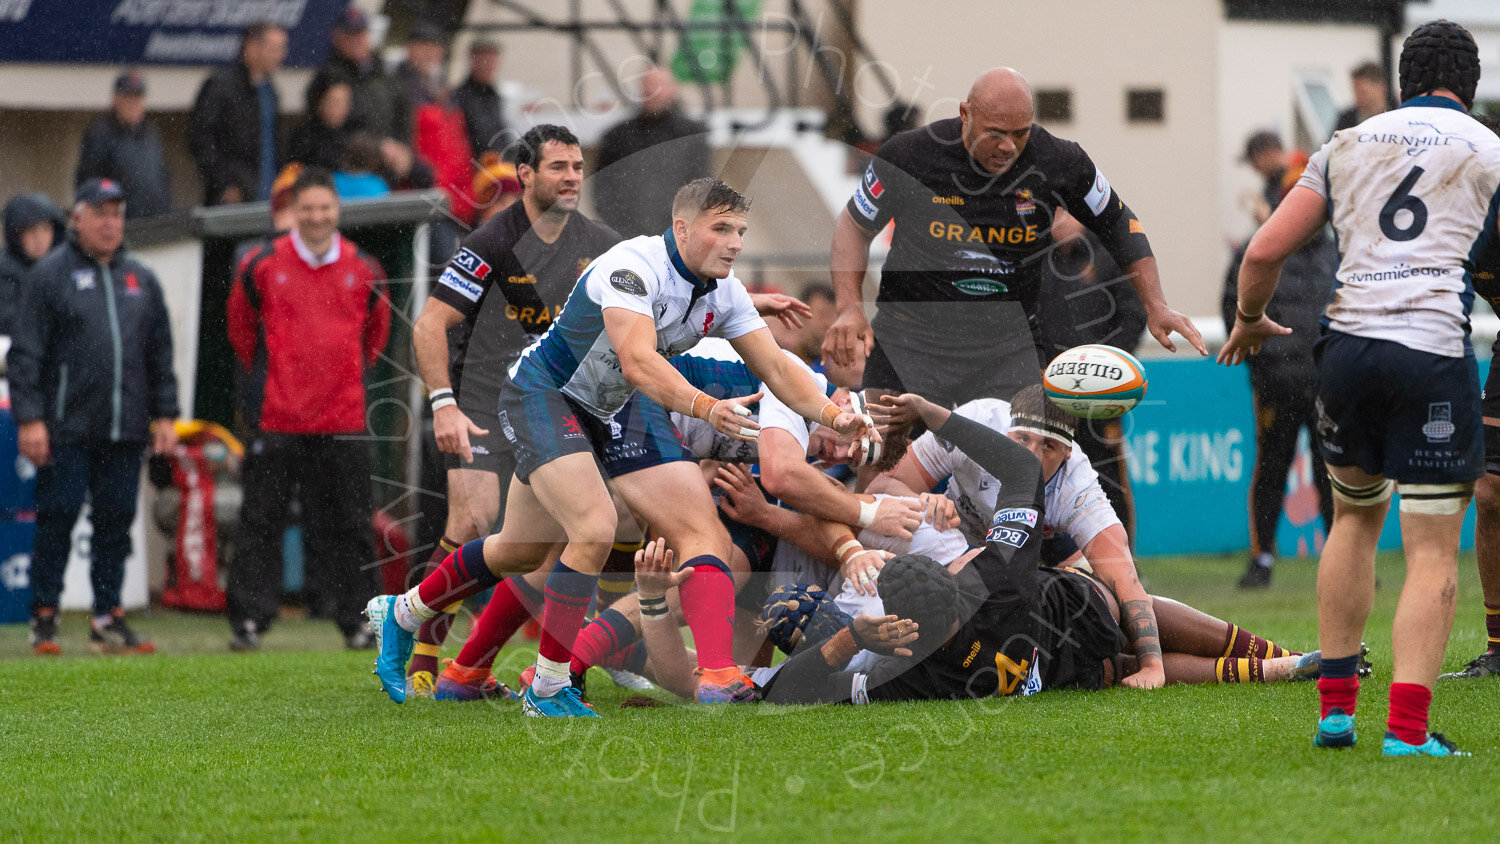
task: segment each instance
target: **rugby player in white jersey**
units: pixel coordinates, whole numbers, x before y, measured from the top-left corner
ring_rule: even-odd
[[[736,437],[755,438],[758,426],[745,415],[760,395],[715,399],[690,385],[667,361],[711,334],[729,340],[759,379],[799,413],[837,430],[843,438],[878,437],[865,417],[840,411],[809,376],[782,354],[731,268],[743,245],[749,201],[724,183],[706,177],[682,187],[674,200],[672,229],[662,235],[626,240],[595,260],[585,271],[561,312],[543,337],[525,352],[501,395],[499,424],[516,450],[517,466],[501,534],[463,546],[417,587],[403,595],[378,597],[369,606],[371,625],[382,638],[376,673],[393,699],[404,698],[404,665],[411,651],[411,632],[440,608],[499,582],[487,560],[504,556],[501,545],[536,543],[538,532],[567,535],[567,545],[546,583],[540,649],[534,679],[521,700],[527,715],[549,717],[596,717],[569,682],[570,652],[616,531],[616,513],[598,463],[611,439],[610,421],[637,390],[668,410],[683,410]],[[728,537],[704,525],[680,552],[692,572],[680,589],[687,621],[699,646],[702,702],[738,700],[747,684],[731,658],[734,585],[727,566]],[[701,484],[680,489],[664,484],[634,493],[669,501],[703,490]],[[683,500],[684,519],[706,509]]]
[[[1401,106],[1336,134],[1310,161],[1300,181],[1250,242],[1240,272],[1236,324],[1218,359],[1233,366],[1289,330],[1265,316],[1284,260],[1330,220],[1342,254],[1335,293],[1324,314],[1324,335],[1317,346],[1319,443],[1335,497],[1334,521],[1320,560],[1318,583],[1320,641],[1324,658],[1315,746],[1342,748],[1355,745],[1354,714],[1359,684],[1354,665],[1373,600],[1375,551],[1392,494],[1398,490],[1406,575],[1392,630],[1393,673],[1383,754],[1454,756],[1454,744],[1428,730],[1428,709],[1455,613],[1456,559],[1462,520],[1484,461],[1477,369],[1467,321],[1473,298],[1470,261],[1496,233],[1500,194],[1500,139],[1469,115],[1480,75],[1478,48],[1466,29],[1443,19],[1422,25],[1407,36],[1399,63]]]
[[[1098,482],[1098,475],[1073,438],[1073,418],[1047,400],[1039,384],[1019,390],[1009,403],[995,399],[978,399],[960,406],[954,412],[1002,433],[1031,451],[1041,462],[1046,485],[1043,533],[1068,535],[1092,566],[1094,575],[1120,600],[1121,626],[1138,659],[1139,670],[1120,681],[1125,686],[1154,689],[1165,683],[1160,636],[1152,602],[1140,583],[1123,527]],[[954,502],[965,539],[973,548],[983,544],[994,514],[1001,483],[961,451],[929,432],[916,439],[895,467],[872,483],[870,491],[904,495],[928,492],[947,478],[947,496]],[[910,407],[916,397],[885,398],[885,403]],[[883,404],[871,408],[880,417]]]

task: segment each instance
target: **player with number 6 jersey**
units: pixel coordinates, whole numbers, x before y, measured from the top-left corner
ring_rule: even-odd
[[[1265,315],[1283,260],[1331,219],[1342,255],[1337,288],[1324,316],[1325,334],[1317,344],[1319,443],[1334,494],[1334,521],[1319,564],[1318,597],[1323,666],[1315,746],[1339,748],[1355,744],[1354,713],[1359,683],[1355,672],[1364,627],[1373,601],[1375,548],[1397,483],[1407,572],[1393,627],[1393,678],[1384,754],[1454,756],[1453,743],[1428,730],[1428,709],[1455,612],[1458,535],[1477,479],[1484,470],[1477,368],[1469,336],[1473,260],[1496,234],[1500,200],[1500,139],[1469,115],[1481,73],[1477,45],[1467,29],[1444,19],[1421,25],[1405,40],[1400,59],[1401,106],[1336,134],[1310,161],[1301,179],[1249,244],[1241,269],[1235,326],[1218,359],[1232,365],[1290,331]]]

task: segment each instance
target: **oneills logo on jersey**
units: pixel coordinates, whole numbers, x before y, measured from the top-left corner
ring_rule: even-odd
[[[956,196],[932,196],[932,203],[939,204],[957,206],[962,206],[966,203],[963,197],[955,195]]]
[[[648,292],[641,277],[632,271],[625,269],[613,271],[609,279],[611,286],[622,292],[634,295],[643,296]]]
[[[533,285],[537,283],[536,277],[532,274],[526,274],[518,276],[509,276],[507,280],[509,284],[529,284]]]

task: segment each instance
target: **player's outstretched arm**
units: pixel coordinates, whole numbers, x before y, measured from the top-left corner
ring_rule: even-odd
[[[869,417],[843,412],[826,395],[805,366],[785,354],[776,343],[768,328],[760,328],[729,341],[755,376],[783,403],[804,418],[831,428],[846,442],[867,437],[874,443],[881,439]]]
[[[1291,329],[1281,326],[1266,316],[1265,311],[1274,294],[1283,262],[1309,241],[1327,221],[1327,204],[1314,190],[1298,185],[1291,190],[1269,219],[1256,233],[1246,248],[1238,279],[1238,294],[1235,324],[1217,359],[1220,364],[1235,365],[1258,353],[1261,345],[1267,338],[1291,333]]]
[[[1165,684],[1165,677],[1160,634],[1152,600],[1141,585],[1122,525],[1115,524],[1105,528],[1085,545],[1083,552],[1099,580],[1115,594],[1120,603],[1121,627],[1138,658],[1139,670],[1121,680],[1122,685],[1138,688],[1158,688]]]
[[[430,393],[439,393],[438,406],[433,412],[434,435],[440,451],[462,457],[465,462],[473,462],[469,436],[487,434],[488,430],[479,427],[460,410],[455,402],[443,401],[440,391],[452,389],[449,371],[449,348],[447,336],[449,330],[463,321],[464,315],[454,307],[436,298],[429,297],[413,327],[413,344],[418,370]]]
[[[761,394],[716,400],[690,384],[656,349],[657,336],[653,319],[625,308],[607,307],[603,309],[605,330],[617,355],[623,376],[642,393],[666,409],[708,421],[719,432],[738,440],[751,441],[759,435],[759,424],[752,419],[746,406],[760,400]],[[768,334],[769,329],[757,329]]]

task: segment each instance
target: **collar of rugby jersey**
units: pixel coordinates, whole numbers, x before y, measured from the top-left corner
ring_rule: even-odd
[[[1453,109],[1467,114],[1468,110],[1459,102],[1446,97],[1430,95],[1421,95],[1408,99],[1400,104],[1398,108],[1415,107],[1441,107]]]
[[[340,257],[341,245],[340,235],[336,232],[332,235],[328,249],[323,255],[315,255],[308,247],[301,238],[298,229],[292,228],[290,235],[294,249],[299,258],[312,269],[317,269],[337,261]]]

